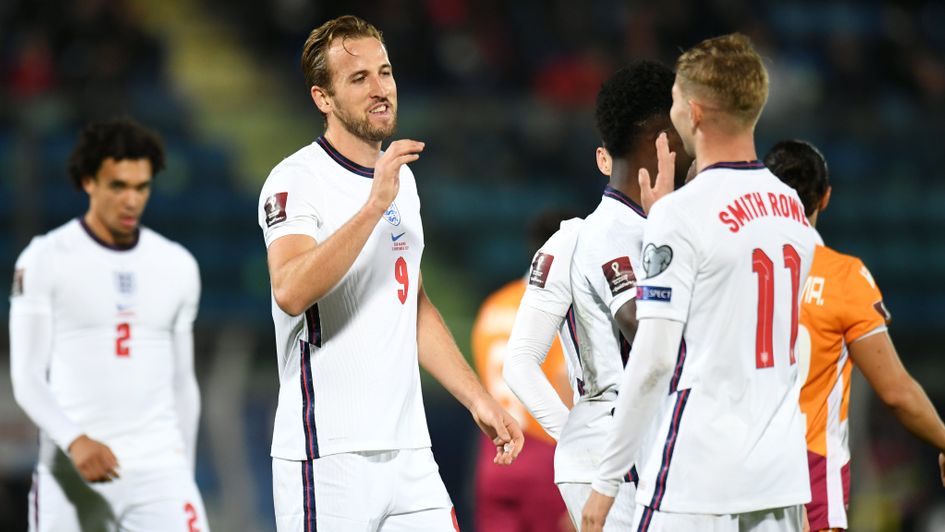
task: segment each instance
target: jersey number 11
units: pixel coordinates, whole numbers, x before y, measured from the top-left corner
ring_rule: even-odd
[[[773,346],[774,290],[774,263],[761,248],[755,248],[752,254],[752,271],[758,275],[758,315],[756,329],[756,368],[774,367]],[[798,330],[798,293],[800,281],[801,259],[793,246],[786,244],[783,248],[784,267],[790,271],[791,280],[792,300],[791,304],[790,363],[795,364],[795,346]]]

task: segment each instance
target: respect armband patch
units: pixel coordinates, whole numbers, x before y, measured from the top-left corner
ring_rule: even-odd
[[[638,286],[636,297],[637,301],[647,301],[670,302],[672,295],[672,289],[669,287],[647,286]]]

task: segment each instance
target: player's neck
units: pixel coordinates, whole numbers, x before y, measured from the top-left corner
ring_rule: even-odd
[[[697,172],[701,172],[706,168],[717,163],[753,161],[758,159],[755,147],[753,132],[748,130],[747,132],[733,135],[712,134],[701,134],[696,137],[695,142]]]
[[[137,240],[137,231],[129,235],[118,235],[114,233],[89,209],[82,219],[87,230],[97,239],[104,244],[118,248],[124,248],[133,246]]]
[[[634,162],[624,158],[614,158],[612,164],[611,174],[607,185],[621,192],[638,205],[641,204],[641,193],[637,173],[641,167]]]
[[[365,140],[350,133],[343,127],[333,127],[329,126],[326,130],[324,134],[325,139],[342,155],[351,161],[364,167],[373,168],[380,155],[381,142],[373,142]]]
[[[817,222],[818,218],[819,210],[815,210],[808,218],[811,227],[816,227]]]

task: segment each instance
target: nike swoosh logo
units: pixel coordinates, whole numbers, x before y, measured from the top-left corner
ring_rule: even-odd
[[[402,232],[402,233],[398,235],[393,235],[395,234],[391,233],[391,238],[392,242],[396,242],[397,241],[402,237],[404,236],[406,232]]]

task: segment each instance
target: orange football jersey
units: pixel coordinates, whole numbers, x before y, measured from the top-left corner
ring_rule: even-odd
[[[800,407],[806,417],[808,456],[811,480],[812,501],[807,507],[812,530],[847,527],[846,508],[849,498],[849,463],[850,457],[847,420],[852,366],[847,346],[863,337],[885,331],[889,315],[883,303],[881,293],[868,269],[858,258],[842,254],[822,245],[816,247],[811,269],[802,291],[797,349],[802,362],[799,378],[805,379],[800,395]]]
[[[507,345],[519,306],[526,289],[526,280],[520,279],[509,283],[488,297],[481,306],[472,333],[472,347],[476,368],[485,387],[496,400],[519,421],[526,435],[554,444],[554,440],[549,436],[518,400],[505,383],[502,373]],[[570,407],[572,390],[568,386],[564,355],[557,335],[541,368],[565,404]]]

